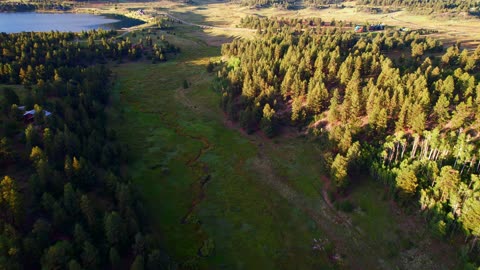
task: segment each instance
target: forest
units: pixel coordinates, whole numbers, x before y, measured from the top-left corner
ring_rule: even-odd
[[[129,39],[117,39],[115,31],[92,30],[80,33],[62,33],[58,32],[38,33],[0,34],[0,83],[14,85],[2,87],[0,101],[0,165],[1,180],[0,185],[0,269],[163,269],[175,264],[159,246],[158,240],[150,230],[149,220],[136,188],[132,185],[125,165],[129,158],[126,148],[118,141],[115,130],[109,128],[109,114],[116,113],[109,107],[112,81],[111,72],[105,63],[109,62],[134,61],[140,58],[148,59],[153,63],[166,60],[168,54],[178,53],[178,49],[162,37],[150,35],[133,44]],[[24,88],[18,88],[16,84],[22,84]]]
[[[291,9],[296,7],[297,2],[290,0],[230,0],[234,3],[238,3],[244,6],[254,6],[260,8],[272,7],[276,7],[286,9]],[[340,5],[344,1],[324,0],[305,0],[304,3],[306,6],[317,7],[327,7],[335,5]]]
[[[53,10],[68,11],[73,7],[67,3],[59,3],[46,1],[44,2],[26,2],[28,3],[20,2],[4,2],[0,3],[0,12],[31,12],[37,10]]]
[[[233,3],[238,3],[244,6],[248,6],[265,7],[277,7],[288,8],[289,6],[290,5],[294,3],[294,1],[282,0],[236,0],[232,0]]]
[[[403,32],[391,30],[358,34],[340,27],[311,27],[313,20],[251,18],[244,19],[242,25],[260,29],[261,35],[253,40],[237,40],[222,46],[222,55],[226,60],[219,65],[215,89],[222,94],[222,107],[230,119],[236,121],[249,133],[260,131],[270,138],[280,134],[285,126],[293,126],[313,137],[326,148],[323,158],[324,167],[330,171],[330,177],[338,193],[348,193],[360,174],[367,174],[386,186],[397,201],[407,209],[421,212],[434,233],[446,239],[462,235],[466,241],[462,253],[467,268],[479,264],[480,206],[480,150],[478,141],[480,122],[480,85],[478,73],[480,69],[480,48],[470,51],[462,48],[460,43],[445,48],[440,41],[414,31]]]
[[[414,14],[427,14],[449,12],[458,13],[462,12],[477,16],[479,15],[480,4],[476,1],[458,1],[452,0],[448,1],[440,0],[427,1],[409,0],[359,0],[355,5],[360,9],[367,7],[381,7],[388,8],[384,10],[393,10],[396,8],[404,8]],[[344,8],[344,0],[306,0],[300,3],[295,1],[283,0],[231,0],[232,2],[247,6],[254,6],[258,8],[273,7],[288,9],[298,8],[302,3],[305,7],[324,8]]]
[[[427,14],[434,12],[438,13],[451,11],[456,12],[467,12],[473,14],[477,14],[479,10],[479,3],[475,1],[457,1],[451,0],[447,1],[441,0],[426,1],[410,0],[361,0],[356,3],[359,5],[384,6],[387,7],[406,7],[408,11],[416,13]]]

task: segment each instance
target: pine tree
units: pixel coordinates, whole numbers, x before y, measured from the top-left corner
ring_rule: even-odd
[[[411,169],[407,167],[399,169],[399,170],[397,174],[396,181],[396,186],[398,190],[399,188],[399,196],[402,201],[406,203],[407,202],[416,194],[416,190],[418,185],[417,183],[418,181],[414,171]]]
[[[42,269],[65,269],[67,266],[67,264],[70,260],[72,252],[72,248],[70,244],[66,241],[59,241],[47,249],[42,259]]]
[[[460,179],[459,172],[450,166],[444,166],[441,170],[440,175],[435,179],[435,183],[434,188],[439,192],[440,196],[439,201],[444,202],[452,195],[450,194],[456,193]]]
[[[328,93],[326,88],[323,82],[316,82],[313,87],[312,86],[307,95],[307,104],[309,111],[313,112],[314,114],[318,114],[323,111],[324,107],[324,103],[327,101],[328,97]],[[312,79],[311,84],[313,81]]]
[[[90,226],[94,226],[96,223],[96,217],[94,209],[87,195],[82,195],[80,201],[80,208],[83,215],[85,219]]]
[[[74,227],[74,231],[73,235],[74,237],[74,241],[77,246],[82,246],[89,238],[87,234],[81,225],[77,223]]]
[[[437,119],[439,125],[443,125],[448,121],[450,117],[449,112],[449,105],[450,105],[448,100],[444,94],[442,94],[437,101],[433,109],[434,114],[436,115]]]
[[[98,265],[99,261],[98,258],[99,254],[97,249],[90,242],[86,241],[83,245],[83,251],[81,256],[82,258],[82,265],[87,269],[96,269]]]
[[[122,243],[123,241],[125,231],[124,228],[123,222],[121,218],[118,214],[117,212],[112,212],[107,214],[106,214],[104,223],[105,233],[107,239],[110,245],[114,246]]]
[[[480,235],[480,202],[478,199],[478,193],[476,197],[473,196],[468,198],[465,202],[462,210],[462,214],[459,218],[465,228],[469,230],[472,235],[477,239]]]
[[[457,129],[464,126],[465,124],[466,119],[471,115],[471,106],[470,106],[463,102],[461,102],[456,108],[456,109],[453,114],[451,121],[451,128],[453,129]]]
[[[302,97],[296,97],[298,98],[294,98],[292,104],[292,113],[291,118],[292,122],[296,123],[303,122],[301,121],[305,120],[306,114],[303,106],[303,102]]]
[[[0,205],[2,209],[6,212],[7,218],[10,222],[18,224],[21,220],[23,212],[21,194],[18,187],[17,183],[11,178],[9,176],[5,176],[0,183]]]
[[[273,137],[275,134],[275,128],[274,121],[275,111],[268,103],[264,106],[263,111],[263,116],[261,120],[261,127],[262,129],[268,137]]]
[[[340,154],[337,154],[331,166],[331,175],[337,188],[341,189],[345,188],[348,184],[348,173],[347,175],[348,162],[346,158]]]
[[[338,110],[339,98],[339,94],[338,89],[335,89],[333,93],[333,95],[330,101],[329,112],[328,117],[328,121],[331,123],[333,123],[337,121],[339,116]]]
[[[387,113],[385,108],[381,108],[377,116],[376,123],[375,122],[376,130],[379,131],[381,133],[383,133],[387,128],[388,121],[387,117]]]
[[[63,203],[67,212],[74,216],[77,212],[78,213],[79,206],[78,201],[75,190],[74,189],[71,183],[67,183],[64,187],[63,199]]]
[[[415,133],[421,134],[425,128],[426,120],[426,116],[423,110],[419,104],[415,104],[412,109],[411,115],[410,124]]]

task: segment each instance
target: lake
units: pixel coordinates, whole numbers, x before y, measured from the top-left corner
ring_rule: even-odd
[[[0,13],[0,32],[15,33],[26,31],[30,31],[39,32],[56,30],[64,32],[79,32],[83,30],[88,30],[101,28],[106,29],[116,29],[122,27],[116,24],[120,23],[120,20],[97,15],[85,14],[61,13],[46,13],[24,12],[19,13]]]

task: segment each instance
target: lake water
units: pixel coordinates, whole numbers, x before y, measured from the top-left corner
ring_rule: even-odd
[[[115,25],[119,20],[107,18],[107,17],[97,15],[85,14],[61,13],[62,14],[46,13],[22,12],[20,13],[0,13],[0,32],[15,33],[26,31],[30,31],[39,32],[56,30],[64,32],[78,32],[84,30],[88,30],[101,28],[106,29],[112,29],[116,28]]]

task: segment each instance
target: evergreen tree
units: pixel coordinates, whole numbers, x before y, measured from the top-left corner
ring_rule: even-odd
[[[331,166],[331,175],[335,184],[336,188],[342,189],[346,187],[348,183],[348,173],[347,175],[348,162],[346,158],[340,154],[337,154]]]

